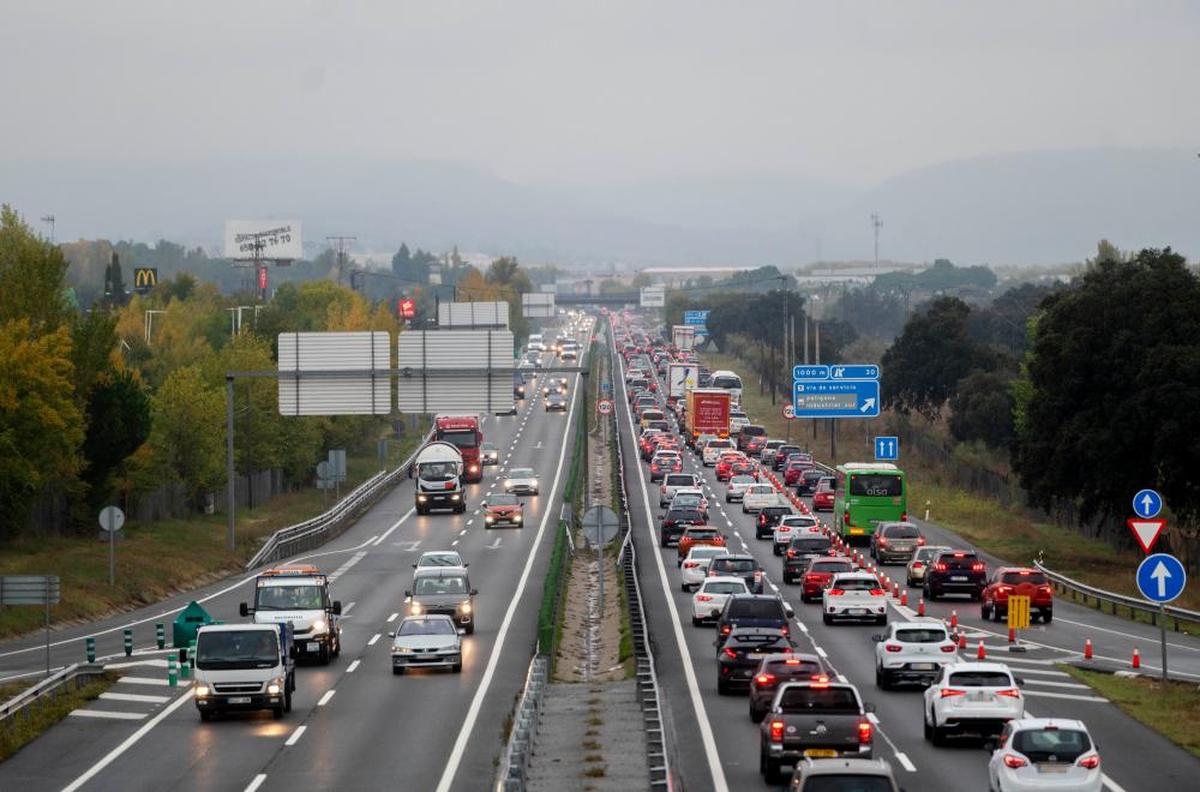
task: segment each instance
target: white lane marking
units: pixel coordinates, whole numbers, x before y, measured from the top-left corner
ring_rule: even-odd
[[[148,716],[144,713],[133,713],[97,710],[91,710],[77,709],[68,713],[71,716],[112,719],[127,720],[142,720]]]
[[[896,752],[894,755],[897,760],[904,768],[907,772],[916,772],[916,767],[905,753],[901,752]]]
[[[827,659],[828,657],[826,651],[821,647],[814,644],[814,648],[817,654],[823,659]]]
[[[415,513],[415,507],[410,507],[410,509],[398,520],[381,535],[373,544],[373,546],[380,546],[387,538],[394,531],[404,522]]]
[[[1049,698],[1090,702],[1104,703],[1108,703],[1108,699],[1100,697],[1061,693],[1056,693],[1026,690],[1022,690],[1022,695],[1040,698]]]
[[[514,594],[510,601],[496,638],[482,678],[470,705],[435,792],[449,792],[462,759],[466,746],[498,664],[505,639],[527,584],[552,509],[546,508]],[[574,417],[574,406],[578,388],[572,387],[565,425],[562,436],[560,453],[552,486],[549,492],[551,500],[557,491],[561,476],[570,432]],[[580,376],[575,374],[575,386]]]
[[[398,618],[399,614],[398,612],[394,612],[386,619],[387,623],[392,623]]]
[[[452,547],[457,545],[459,541],[460,540],[456,539],[450,543]]]
[[[132,694],[113,692],[102,692],[98,698],[108,700],[132,702],[157,703],[164,703],[170,700],[170,696],[162,696],[142,694]]]
[[[359,665],[361,661],[356,658],[347,668],[346,673],[352,673],[356,670]]]
[[[1153,641],[1157,642],[1157,636],[1139,636],[1134,634],[1074,621],[1056,615],[1054,621],[1073,625],[1095,631],[1116,635],[1138,641],[1146,642]],[[1189,651],[1200,652],[1200,646],[1194,646],[1176,643],[1168,641],[1168,647],[1187,650]]]
[[[144,660],[116,663],[105,663],[105,670],[117,669],[135,667],[153,667],[166,668],[169,661],[162,659],[153,659],[151,660]],[[171,652],[177,651],[172,648]]]
[[[330,574],[328,578],[330,582],[334,581],[359,562],[364,557],[369,553],[364,550],[358,552],[339,567],[334,572]]]
[[[194,691],[190,688],[111,751],[95,763],[69,785],[62,792],[75,792],[135,744],[152,729],[192,697]]]
[[[294,746],[299,740],[308,727],[305,724],[297,727],[285,742],[285,746]]]
[[[473,523],[473,519],[469,519],[466,523],[467,526],[471,526]]]
[[[349,613],[352,608],[356,605],[356,601],[352,601],[343,607],[342,614],[343,616]]]
[[[468,529],[464,528],[459,532],[459,536],[465,535],[464,534],[468,531],[466,530]]]
[[[336,689],[329,689],[318,701],[316,706],[325,706],[329,701],[336,693]]]
[[[122,684],[161,686],[166,686],[170,683],[164,678],[152,678],[142,677],[124,676],[119,678],[118,682]]]
[[[382,634],[381,633],[377,633],[367,642],[367,646],[373,646],[380,638]]]
[[[871,713],[867,713],[867,718],[873,725],[878,726],[880,722],[878,716],[873,712]]]
[[[245,787],[244,792],[255,792],[265,781],[268,776],[264,773],[260,773]]]
[[[1091,690],[1090,686],[1085,684],[1052,681],[1048,680],[1034,679],[1027,679],[1025,684],[1070,689],[1076,689]],[[1023,673],[1019,669],[1016,673]]]

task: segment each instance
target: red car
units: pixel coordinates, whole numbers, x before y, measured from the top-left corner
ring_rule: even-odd
[[[693,525],[686,527],[677,547],[677,565],[682,565],[683,561],[693,546],[704,545],[719,547],[726,547],[726,541],[724,536],[717,528],[703,525]]]
[[[748,459],[738,459],[733,462],[730,467],[730,473],[731,477],[737,475],[749,475],[754,476],[757,480],[757,467],[755,463]]]
[[[793,461],[786,464],[784,471],[784,483],[788,486],[795,486],[799,481],[805,470],[812,467],[811,463]]]
[[[818,557],[810,560],[809,565],[801,577],[801,601],[806,602],[820,601],[823,591],[831,582],[835,574],[852,572],[856,571],[853,563],[849,558],[827,557]]]
[[[814,511],[832,511],[834,507],[834,492],[832,479],[823,479],[818,485],[812,497],[812,507]]]
[[[991,579],[983,589],[981,596],[981,619],[993,619],[998,622],[1007,617],[1007,604],[1009,595],[1030,596],[1030,618],[1032,622],[1040,617],[1043,623],[1049,624],[1052,620],[1053,602],[1053,590],[1049,580],[1037,569],[1010,567],[1001,567],[996,569]]]
[[[726,481],[733,475],[732,468],[734,464],[745,459],[739,453],[723,454],[718,460],[715,467],[715,475],[718,481]]]

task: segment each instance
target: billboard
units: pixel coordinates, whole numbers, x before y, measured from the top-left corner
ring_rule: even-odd
[[[443,302],[438,305],[438,327],[443,328],[507,328],[509,324],[509,306],[508,302]]]
[[[524,318],[554,318],[556,309],[554,293],[522,293],[522,309]]]
[[[672,331],[672,343],[675,348],[680,351],[690,351],[693,349],[696,335],[695,327],[690,325],[674,325]]]
[[[640,307],[645,308],[660,308],[665,306],[665,287],[660,286],[642,287],[640,295]]]
[[[318,415],[386,414],[391,413],[390,334],[384,331],[363,332],[316,332],[282,333],[278,335],[278,398],[280,414],[287,416]]]
[[[241,260],[267,259],[276,260],[293,260],[302,258],[301,235],[301,223],[297,220],[227,220],[225,224],[224,254],[226,258]]]
[[[134,268],[134,291],[139,293],[144,294],[157,285],[158,279],[157,272],[157,268]]]
[[[398,318],[405,319],[411,319],[415,317],[415,299],[406,297],[397,299],[397,312]]]
[[[673,399],[682,398],[686,395],[687,390],[696,388],[699,380],[699,364],[692,364],[670,363],[668,375],[669,389],[668,396]]]

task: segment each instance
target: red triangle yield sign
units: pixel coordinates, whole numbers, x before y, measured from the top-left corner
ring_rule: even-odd
[[[1132,518],[1127,518],[1127,524],[1133,536],[1145,553],[1149,554],[1166,525],[1166,520],[1161,518],[1154,519]]]

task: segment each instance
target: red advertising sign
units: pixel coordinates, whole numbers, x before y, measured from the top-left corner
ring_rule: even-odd
[[[412,298],[399,298],[397,305],[397,311],[399,318],[408,319],[414,318],[415,314],[415,300]]]
[[[258,288],[265,291],[268,287],[268,271],[266,266],[260,266],[258,272]]]

